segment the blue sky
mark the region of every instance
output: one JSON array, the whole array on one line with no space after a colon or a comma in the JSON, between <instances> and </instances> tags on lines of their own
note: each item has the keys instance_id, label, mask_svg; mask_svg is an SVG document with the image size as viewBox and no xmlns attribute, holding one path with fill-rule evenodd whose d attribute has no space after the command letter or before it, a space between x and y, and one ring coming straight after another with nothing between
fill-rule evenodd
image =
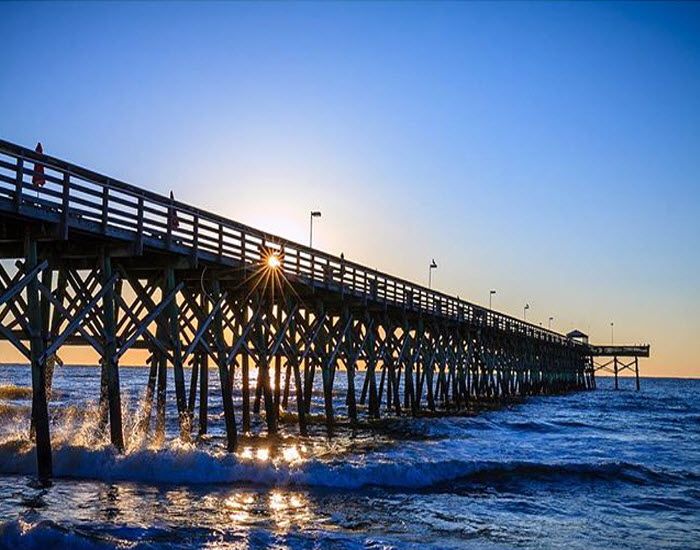
<instances>
[{"instance_id":1,"label":"blue sky","mask_svg":"<svg viewBox=\"0 0 700 550\"><path fill-rule=\"evenodd\" d=\"M436 287L476 302L487 302L489 288L496 288L495 306L517 316L528 301L532 320L545 322L551 314L559 331L579 327L598 341L609 341L609 321L616 322L616 341L651 341L654 350L647 372L700 375L700 289L700 4L534 3L246 4L241 3L0 4L0 30L4 50L0 95L0 137L30 146L41 139L47 152L157 191L175 190L176 197L299 241L307 240L309 209L324 211L315 233L319 247L423 283L431 257L437 260Z\"/></svg>"}]
</instances>

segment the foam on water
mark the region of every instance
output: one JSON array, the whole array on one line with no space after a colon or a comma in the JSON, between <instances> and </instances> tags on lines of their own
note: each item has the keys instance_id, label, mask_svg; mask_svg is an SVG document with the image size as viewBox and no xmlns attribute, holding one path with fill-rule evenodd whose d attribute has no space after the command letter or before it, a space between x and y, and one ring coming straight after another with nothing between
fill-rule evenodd
<instances>
[{"instance_id":1,"label":"foam on water","mask_svg":"<svg viewBox=\"0 0 700 550\"><path fill-rule=\"evenodd\" d=\"M56 477L169 484L248 484L268 486L310 486L355 489L370 486L422 489L452 481L499 479L506 475L531 476L566 476L574 478L616 479L637 483L670 479L694 475L646 468L638 464L607 460L595 462L565 461L550 462L514 459L486 460L475 459L465 452L463 441L444 439L418 445L412 442L401 442L389 448L382 448L359 455L352 454L326 459L312 456L301 460L296 453L289 459L280 454L262 459L256 453L231 454L173 440L158 448L146 443L121 454L104 441L93 442L90 447L70 440L60 440L53 450L54 473ZM18 436L0 441L0 474L15 474L32 475L35 471L35 454L33 442Z\"/></svg>"}]
</instances>

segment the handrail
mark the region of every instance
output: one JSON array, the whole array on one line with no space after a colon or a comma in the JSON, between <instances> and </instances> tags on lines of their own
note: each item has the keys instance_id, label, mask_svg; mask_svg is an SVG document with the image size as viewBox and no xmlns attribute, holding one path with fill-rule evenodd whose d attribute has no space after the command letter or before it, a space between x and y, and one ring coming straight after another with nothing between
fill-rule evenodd
<instances>
[{"instance_id":1,"label":"handrail","mask_svg":"<svg viewBox=\"0 0 700 550\"><path fill-rule=\"evenodd\" d=\"M142 243L145 236L162 241L169 247L178 246L196 254L207 254L248 264L259 262L264 248L269 247L283 251L286 256L282 266L285 273L342 292L349 292L369 300L466 323L472 326L492 328L574 348L586 349L586 345L553 331L443 293L277 236L167 197L9 142L0 139L0 200L13 203L18 211L29 204L55 209L66 227L72 217L100 223L102 230L115 229L133 233L135 241ZM36 165L43 166L46 185L39 188L24 179L34 176ZM36 193L36 198L25 194L26 189ZM173 227L172 218L177 219L177 227Z\"/></svg>"}]
</instances>

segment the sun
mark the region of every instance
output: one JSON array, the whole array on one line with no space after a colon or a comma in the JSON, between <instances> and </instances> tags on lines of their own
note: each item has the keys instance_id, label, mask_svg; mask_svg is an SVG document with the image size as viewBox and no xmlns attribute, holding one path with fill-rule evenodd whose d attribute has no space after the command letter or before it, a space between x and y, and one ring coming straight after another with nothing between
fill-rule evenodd
<instances>
[{"instance_id":1,"label":"sun","mask_svg":"<svg viewBox=\"0 0 700 550\"><path fill-rule=\"evenodd\" d=\"M272 253L267 256L266 263L267 267L273 269L277 269L281 267L282 263L280 256L276 253Z\"/></svg>"}]
</instances>

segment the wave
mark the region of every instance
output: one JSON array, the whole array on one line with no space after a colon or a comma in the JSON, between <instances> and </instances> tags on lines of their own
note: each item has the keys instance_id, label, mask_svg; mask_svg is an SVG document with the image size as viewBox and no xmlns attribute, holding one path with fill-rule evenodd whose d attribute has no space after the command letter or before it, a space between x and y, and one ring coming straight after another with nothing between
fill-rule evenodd
<instances>
[{"instance_id":1,"label":"wave","mask_svg":"<svg viewBox=\"0 0 700 550\"><path fill-rule=\"evenodd\" d=\"M560 481L583 480L602 480L639 484L676 482L699 477L691 473L677 473L653 470L640 465L622 462L579 463L567 462L546 463L511 460L496 461L441 458L430 459L397 449L384 453L370 453L362 457L351 456L346 459L284 459L280 457L273 459L208 450L177 442L172 442L161 448L139 448L120 455L112 446L104 444L91 448L79 445L63 444L56 446L53 454L54 474L58 477L140 482L158 484L243 484L269 486L300 486L357 489L372 486L391 488L424 490L433 488L441 492L448 483L456 481L463 483L491 483L530 480ZM35 471L35 452L31 442L16 439L0 442L0 473L33 475Z\"/></svg>"},{"instance_id":2,"label":"wave","mask_svg":"<svg viewBox=\"0 0 700 550\"><path fill-rule=\"evenodd\" d=\"M221 535L223 530L195 527L175 528L167 525L155 526L110 526L105 529L103 525L65 526L50 520L41 520L36 513L28 513L18 519L0 522L0 548L21 548L25 550L44 550L48 548L69 548L75 550L95 550L118 549L145 550L205 547L211 546L261 548L342 548L350 550L382 549L399 547L408 549L443 549L446 545L438 543L417 543L402 541L398 545L372 537L367 537L365 533L318 529L311 531L294 531L290 533L269 533L262 529L253 529L243 537ZM483 547L492 550L502 547L489 544ZM471 545L476 549L482 547Z\"/></svg>"},{"instance_id":3,"label":"wave","mask_svg":"<svg viewBox=\"0 0 700 550\"><path fill-rule=\"evenodd\" d=\"M76 529L63 527L53 521L45 520L33 522L21 518L16 520L0 523L0 547L7 548L22 548L26 550L43 550L47 548L71 548L77 550L102 550L116 547L118 542L110 537L104 538L89 534Z\"/></svg>"},{"instance_id":4,"label":"wave","mask_svg":"<svg viewBox=\"0 0 700 550\"><path fill-rule=\"evenodd\" d=\"M32 389L31 387L15 385L11 384L2 384L0 387L0 399L8 399L12 400L25 399L31 399L32 395Z\"/></svg>"},{"instance_id":5,"label":"wave","mask_svg":"<svg viewBox=\"0 0 700 550\"><path fill-rule=\"evenodd\" d=\"M0 399L9 400L32 400L32 387L12 384L0 384ZM51 401L56 400L65 396L65 392L52 388L48 393L48 399Z\"/></svg>"}]
</instances>

